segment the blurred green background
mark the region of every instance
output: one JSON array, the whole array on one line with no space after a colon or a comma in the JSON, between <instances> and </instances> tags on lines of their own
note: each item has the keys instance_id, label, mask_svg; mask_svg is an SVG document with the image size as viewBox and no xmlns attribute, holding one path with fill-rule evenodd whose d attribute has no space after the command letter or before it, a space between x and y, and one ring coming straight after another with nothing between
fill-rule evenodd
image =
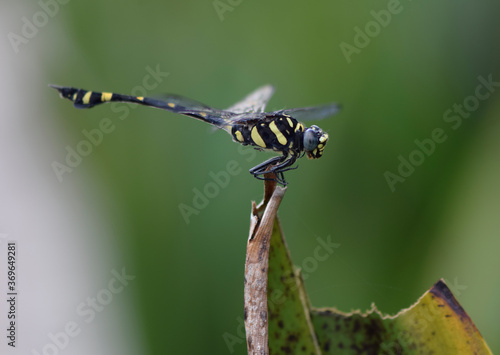
<instances>
[{"instance_id":1,"label":"blurred green background","mask_svg":"<svg viewBox=\"0 0 500 355\"><path fill-rule=\"evenodd\" d=\"M299 160L299 169L286 175L290 183L279 214L295 264L308 268L306 286L313 306L334 306L343 311L368 309L373 301L382 312L393 314L411 305L440 278L444 278L494 352L500 351L498 318L500 314L500 153L500 54L500 3L492 1L391 2L316 1L135 1L107 2L90 0L69 2L47 11L36 1L3 5L4 60L13 76L1 84L17 110L29 110L20 117L31 148L40 165L26 183L44 189L47 183L57 191L53 200L76 194L64 208L83 203L80 224L94 228L84 235L91 254L106 266L108 258L119 261L99 269L90 258L87 268L73 270L75 285L81 277L106 281L110 267L124 267L136 276L120 300L108 306L110 312L117 307L112 340L104 333L82 332L80 342L100 341L94 353L170 354L245 354L247 348L240 329L243 312L243 275L251 200L261 201L263 186L246 171L270 156L266 153L242 152L224 131L212 133L210 127L193 119L154 109L103 106L88 110L77 110L47 87L48 83L129 94L142 85L150 67L170 74L158 77L148 95L166 92L181 94L219 108L228 107L259 86L269 83L277 87L267 110L340 102L343 108L339 115L317 123L331 135L322 160ZM66 145L75 148L85 137L81 131L97 129L104 118L112 119L115 129L59 182L51 164L66 161ZM204 190L213 180L209 173L225 171L229 161L236 161L241 170L186 222L179 210L181 204L193 206L194 189ZM22 34L23 16L30 20L39 12L49 12L48 20L28 41L14 45L8 33ZM319 238L341 244L326 261L311 262ZM441 129L447 138L429 154L420 153L416 140L429 142L435 129ZM385 173L397 174L401 159L416 161L411 173L389 186ZM14 149L10 153L20 162L25 156ZM60 294L73 284L67 284L54 291Z\"/></svg>"}]
</instances>

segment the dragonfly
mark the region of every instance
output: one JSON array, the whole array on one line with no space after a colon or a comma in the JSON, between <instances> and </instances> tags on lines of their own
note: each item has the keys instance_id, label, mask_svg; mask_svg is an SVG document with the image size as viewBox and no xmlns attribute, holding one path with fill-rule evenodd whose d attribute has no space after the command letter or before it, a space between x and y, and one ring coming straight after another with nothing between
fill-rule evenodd
<instances>
[{"instance_id":1,"label":"dragonfly","mask_svg":"<svg viewBox=\"0 0 500 355\"><path fill-rule=\"evenodd\" d=\"M214 108L194 100L179 95L167 94L160 97L148 97L124 95L110 92L99 92L64 86L49 85L60 93L61 97L71 100L75 107L80 109L93 107L97 105L109 102L128 102L165 110L197 119L230 133L235 142L261 150L273 151L282 154L273 157L248 170L256 178L262 180L273 180L286 187L287 183L284 176L284 172L298 168L293 166L296 160L306 155L310 159L317 159L322 157L326 144L329 138L328 134L316 125L305 127L301 121L310 120L319 120L334 115L339 111L340 107L337 103L308 107L285 109L265 113L265 107L276 89L271 85L266 85L259 88L234 105L224 110ZM275 177L269 177L273 172Z\"/></svg>"}]
</instances>

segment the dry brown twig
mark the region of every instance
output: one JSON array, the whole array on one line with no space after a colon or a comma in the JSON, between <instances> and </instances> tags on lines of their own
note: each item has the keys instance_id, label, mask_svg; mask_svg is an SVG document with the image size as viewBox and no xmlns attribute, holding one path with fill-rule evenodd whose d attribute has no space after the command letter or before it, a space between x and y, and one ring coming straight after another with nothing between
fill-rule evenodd
<instances>
[{"instance_id":1,"label":"dry brown twig","mask_svg":"<svg viewBox=\"0 0 500 355\"><path fill-rule=\"evenodd\" d=\"M245 284L244 297L245 325L247 341L248 354L257 354L262 355L269 354L268 339L268 318L267 299L268 269L270 238L272 234L273 227L279 206L287 189L276 185L276 181L270 180L266 180L264 184L265 188L263 201L257 206L252 200L252 209L250 231L247 246L247 253L245 271ZM267 174L265 178L273 178L274 174Z\"/></svg>"}]
</instances>

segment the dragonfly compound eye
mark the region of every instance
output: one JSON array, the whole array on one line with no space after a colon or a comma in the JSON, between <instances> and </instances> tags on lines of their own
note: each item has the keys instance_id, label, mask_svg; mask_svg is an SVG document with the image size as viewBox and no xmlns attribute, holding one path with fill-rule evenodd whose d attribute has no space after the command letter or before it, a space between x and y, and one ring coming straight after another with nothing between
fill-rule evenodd
<instances>
[{"instance_id":1,"label":"dragonfly compound eye","mask_svg":"<svg viewBox=\"0 0 500 355\"><path fill-rule=\"evenodd\" d=\"M324 132L317 126L313 125L304 131L303 142L304 149L309 159L316 159L321 157L323 153L326 144L328 140L328 134Z\"/></svg>"}]
</instances>

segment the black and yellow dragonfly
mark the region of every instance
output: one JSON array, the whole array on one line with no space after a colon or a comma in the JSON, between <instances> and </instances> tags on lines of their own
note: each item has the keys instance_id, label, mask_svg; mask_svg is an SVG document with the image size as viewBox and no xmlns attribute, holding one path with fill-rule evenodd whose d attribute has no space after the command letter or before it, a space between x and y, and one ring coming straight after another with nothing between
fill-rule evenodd
<instances>
[{"instance_id":1,"label":"black and yellow dragonfly","mask_svg":"<svg viewBox=\"0 0 500 355\"><path fill-rule=\"evenodd\" d=\"M157 98L142 97L125 95L107 92L97 92L74 88L49 85L59 91L61 97L71 100L76 108L89 108L107 102L128 102L153 107L196 118L226 131L232 135L234 141L246 145L254 146L257 150L271 150L283 154L265 161L249 170L252 175L258 179L265 180L264 174L275 173L277 183L287 186L283 173L287 171L298 167L292 167L296 160L306 154L309 159L321 158L329 136L316 125L305 128L299 120L309 120L326 118L337 113L340 106L334 103L320 106L286 109L270 112L264 112L265 107L274 92L274 88L270 85L263 86L247 96L241 101L225 110L216 109L191 99L176 95L167 95Z\"/></svg>"}]
</instances>

